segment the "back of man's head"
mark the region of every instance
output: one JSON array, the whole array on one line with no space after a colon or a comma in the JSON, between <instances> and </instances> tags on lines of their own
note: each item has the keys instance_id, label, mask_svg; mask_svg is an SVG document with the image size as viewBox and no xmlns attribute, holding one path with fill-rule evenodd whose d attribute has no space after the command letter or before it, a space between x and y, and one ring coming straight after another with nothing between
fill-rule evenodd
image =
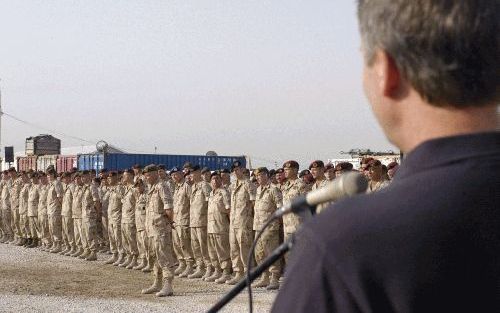
<instances>
[{"instance_id":1,"label":"back of man's head","mask_svg":"<svg viewBox=\"0 0 500 313\"><path fill-rule=\"evenodd\" d=\"M384 50L394 61L400 72L426 102L435 106L449 106L459 108L487 106L499 102L500 45L499 14L500 1L493 0L358 0L358 15L365 56L365 60L368 65L372 62L377 48Z\"/></svg>"}]
</instances>

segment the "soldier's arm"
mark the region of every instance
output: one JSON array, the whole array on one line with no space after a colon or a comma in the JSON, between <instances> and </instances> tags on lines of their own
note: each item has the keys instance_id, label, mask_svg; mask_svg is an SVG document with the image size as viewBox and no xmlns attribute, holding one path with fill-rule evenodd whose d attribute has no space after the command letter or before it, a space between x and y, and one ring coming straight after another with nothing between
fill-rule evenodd
<instances>
[{"instance_id":1,"label":"soldier's arm","mask_svg":"<svg viewBox=\"0 0 500 313\"><path fill-rule=\"evenodd\" d=\"M252 208L255 204L256 194L256 186L252 183L248 183L247 185L249 196L249 203L250 201Z\"/></svg>"},{"instance_id":2,"label":"soldier's arm","mask_svg":"<svg viewBox=\"0 0 500 313\"><path fill-rule=\"evenodd\" d=\"M276 205L277 209L281 208L283 205L282 192L277 188L272 188L272 193L273 199Z\"/></svg>"},{"instance_id":3,"label":"soldier's arm","mask_svg":"<svg viewBox=\"0 0 500 313\"><path fill-rule=\"evenodd\" d=\"M224 188L223 187L222 196L224 205L226 209L226 212L223 212L229 214L231 209L231 198L229 192Z\"/></svg>"},{"instance_id":4,"label":"soldier's arm","mask_svg":"<svg viewBox=\"0 0 500 313\"><path fill-rule=\"evenodd\" d=\"M205 197L205 201L207 201L207 203L210 197L210 194L212 190L209 184L205 183L207 184L202 184L202 191Z\"/></svg>"},{"instance_id":5,"label":"soldier's arm","mask_svg":"<svg viewBox=\"0 0 500 313\"><path fill-rule=\"evenodd\" d=\"M99 195L99 191L97 187L97 186L92 185L90 189L91 191L92 198L94 203L94 206L99 212L101 208L101 200Z\"/></svg>"},{"instance_id":6,"label":"soldier's arm","mask_svg":"<svg viewBox=\"0 0 500 313\"><path fill-rule=\"evenodd\" d=\"M173 219L173 200L171 192L170 194L170 189L164 184L159 184L158 186L159 190L159 194L164 206L164 209L168 218L170 223L172 223Z\"/></svg>"}]
</instances>

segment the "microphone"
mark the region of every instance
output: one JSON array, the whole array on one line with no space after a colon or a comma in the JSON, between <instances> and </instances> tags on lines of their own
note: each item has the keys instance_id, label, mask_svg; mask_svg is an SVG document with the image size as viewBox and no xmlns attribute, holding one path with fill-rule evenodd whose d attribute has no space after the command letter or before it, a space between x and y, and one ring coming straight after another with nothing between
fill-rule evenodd
<instances>
[{"instance_id":1,"label":"microphone","mask_svg":"<svg viewBox=\"0 0 500 313\"><path fill-rule=\"evenodd\" d=\"M364 193L368 187L368 181L362 174L355 172L347 172L337 178L326 186L320 189L311 192L294 200L291 204L285 206L279 209L274 213L274 217L277 218L289 213L296 213L313 208L319 204L327 202L335 201L361 193Z\"/></svg>"}]
</instances>

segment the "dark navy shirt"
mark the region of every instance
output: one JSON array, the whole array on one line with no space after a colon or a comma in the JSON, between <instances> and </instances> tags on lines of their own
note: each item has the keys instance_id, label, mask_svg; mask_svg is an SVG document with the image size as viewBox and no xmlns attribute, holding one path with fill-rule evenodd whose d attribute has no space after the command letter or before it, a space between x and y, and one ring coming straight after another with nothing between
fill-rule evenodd
<instances>
[{"instance_id":1,"label":"dark navy shirt","mask_svg":"<svg viewBox=\"0 0 500 313\"><path fill-rule=\"evenodd\" d=\"M296 244L292 252L284 284L273 307L273 312L468 312L500 312L500 132L467 135L431 140L420 145L407 156L390 186L377 193L359 196L341 201L305 223L296 236Z\"/></svg>"}]
</instances>

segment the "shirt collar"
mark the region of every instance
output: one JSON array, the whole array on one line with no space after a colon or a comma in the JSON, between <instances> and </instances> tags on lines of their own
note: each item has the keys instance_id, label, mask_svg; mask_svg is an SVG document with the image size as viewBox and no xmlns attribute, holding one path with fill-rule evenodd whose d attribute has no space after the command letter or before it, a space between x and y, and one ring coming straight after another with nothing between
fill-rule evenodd
<instances>
[{"instance_id":1,"label":"shirt collar","mask_svg":"<svg viewBox=\"0 0 500 313\"><path fill-rule=\"evenodd\" d=\"M436 167L470 158L498 155L500 154L500 132L486 132L433 139L420 144L403 159L402 164L395 177L395 181L416 173Z\"/></svg>"}]
</instances>

